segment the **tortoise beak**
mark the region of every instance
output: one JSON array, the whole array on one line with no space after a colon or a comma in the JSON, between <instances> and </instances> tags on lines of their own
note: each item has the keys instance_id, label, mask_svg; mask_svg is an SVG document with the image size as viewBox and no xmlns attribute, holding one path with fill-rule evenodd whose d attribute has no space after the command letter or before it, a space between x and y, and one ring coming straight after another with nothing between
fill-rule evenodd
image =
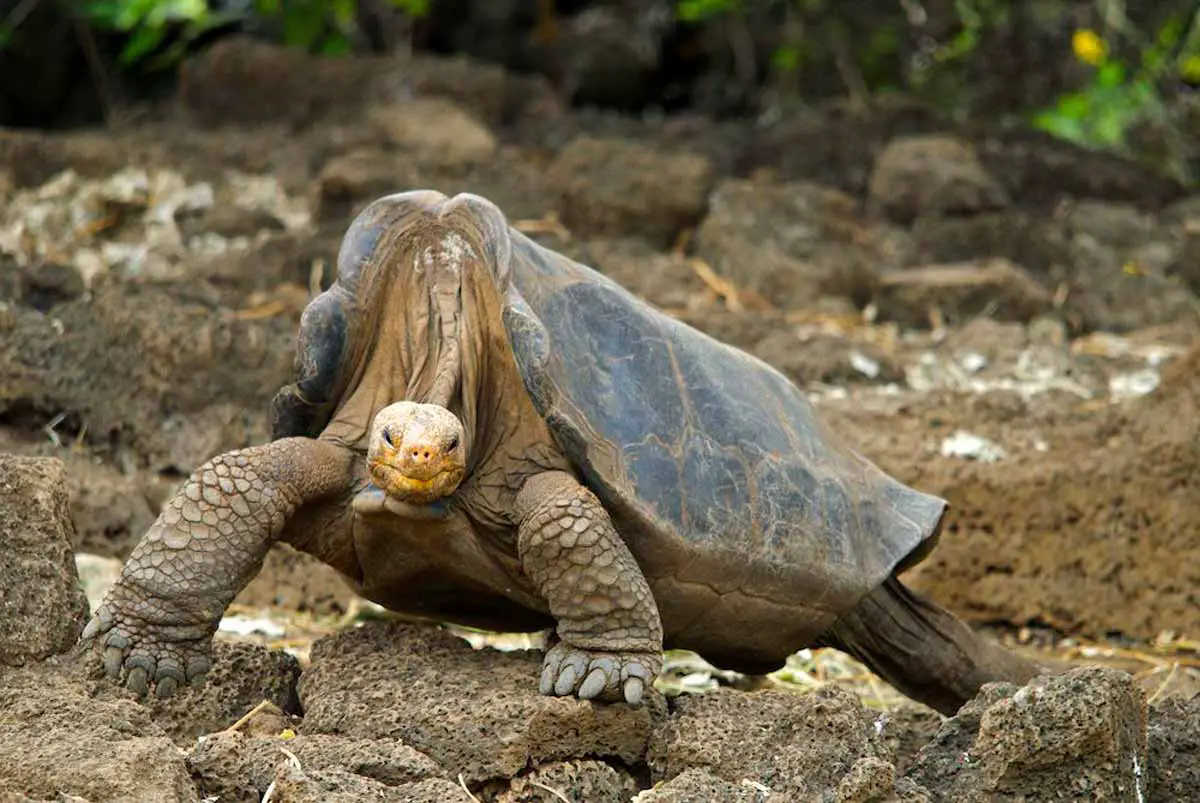
<instances>
[{"instance_id":1,"label":"tortoise beak","mask_svg":"<svg viewBox=\"0 0 1200 803\"><path fill-rule=\"evenodd\" d=\"M465 473L461 447L456 437L437 439L407 439L399 445L390 439L385 428L375 454L368 461L373 481L392 498L411 503L424 503L450 495L456 490Z\"/></svg>"}]
</instances>

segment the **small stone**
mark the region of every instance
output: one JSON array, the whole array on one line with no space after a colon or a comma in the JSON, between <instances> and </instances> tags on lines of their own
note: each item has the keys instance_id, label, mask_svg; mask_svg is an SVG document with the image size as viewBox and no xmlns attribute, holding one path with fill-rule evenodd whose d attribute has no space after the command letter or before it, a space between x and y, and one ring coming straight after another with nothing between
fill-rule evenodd
<instances>
[{"instance_id":1,"label":"small stone","mask_svg":"<svg viewBox=\"0 0 1200 803\"><path fill-rule=\"evenodd\" d=\"M919 268L892 271L881 276L876 301L882 319L894 321L906 327L925 328L931 326L931 316L941 314L947 323L962 324L974 317L984 315L995 320L1025 322L1053 308L1053 296L1019 266L999 258L979 262L935 265Z\"/></svg>"},{"instance_id":2,"label":"small stone","mask_svg":"<svg viewBox=\"0 0 1200 803\"><path fill-rule=\"evenodd\" d=\"M858 203L842 191L806 182L779 183L733 179L721 182L710 196L708 213L694 235L696 252L715 272L738 289L761 297L775 306L787 309L812 307L818 297L865 298L871 293L875 271L874 261L858 238L867 230L858 215Z\"/></svg>"},{"instance_id":3,"label":"small stone","mask_svg":"<svg viewBox=\"0 0 1200 803\"><path fill-rule=\"evenodd\" d=\"M706 769L729 782L747 780L765 786L781 799L815 800L835 794L858 761L866 759L891 765L889 752L873 726L874 717L854 694L832 684L803 695L780 691L761 691L749 694L722 689L704 695L679 697L673 716L656 730L647 755L653 781L665 780L690 769Z\"/></svg>"},{"instance_id":4,"label":"small stone","mask_svg":"<svg viewBox=\"0 0 1200 803\"><path fill-rule=\"evenodd\" d=\"M396 192L398 188L426 186L426 182L411 156L379 149L362 148L334 157L321 170L316 183L316 199L314 216L321 220L350 219L369 203L384 195Z\"/></svg>"},{"instance_id":5,"label":"small stone","mask_svg":"<svg viewBox=\"0 0 1200 803\"><path fill-rule=\"evenodd\" d=\"M581 136L566 146L548 168L548 179L558 198L561 219L568 228L585 237L635 235L644 237L660 247L670 247L681 231L699 221L706 210L708 196L717 176L712 162L703 155L666 149L631 140Z\"/></svg>"},{"instance_id":6,"label":"small stone","mask_svg":"<svg viewBox=\"0 0 1200 803\"><path fill-rule=\"evenodd\" d=\"M773 800L774 794L769 797L762 784L745 781L735 784L717 776L707 769L691 768L668 780L640 793L632 799L634 803L697 803L720 800L724 803L760 803L765 800Z\"/></svg>"},{"instance_id":7,"label":"small stone","mask_svg":"<svg viewBox=\"0 0 1200 803\"><path fill-rule=\"evenodd\" d=\"M371 122L380 127L391 144L404 150L411 151L425 163L447 168L460 168L487 161L497 150L496 138L484 124L459 106L448 100L437 98L419 98L371 109L369 116Z\"/></svg>"},{"instance_id":8,"label":"small stone","mask_svg":"<svg viewBox=\"0 0 1200 803\"><path fill-rule=\"evenodd\" d=\"M498 795L495 803L559 803L564 797L569 800L591 803L626 803L638 791L638 784L629 772L601 761L580 759L543 764L513 779L508 789Z\"/></svg>"},{"instance_id":9,"label":"small stone","mask_svg":"<svg viewBox=\"0 0 1200 803\"><path fill-rule=\"evenodd\" d=\"M969 143L953 137L940 135L923 135L893 139L883 150L876 161L869 183L869 204L896 222L907 225L922 217L982 212L1007 206L1009 199L1004 187L985 170L975 150Z\"/></svg>"}]
</instances>

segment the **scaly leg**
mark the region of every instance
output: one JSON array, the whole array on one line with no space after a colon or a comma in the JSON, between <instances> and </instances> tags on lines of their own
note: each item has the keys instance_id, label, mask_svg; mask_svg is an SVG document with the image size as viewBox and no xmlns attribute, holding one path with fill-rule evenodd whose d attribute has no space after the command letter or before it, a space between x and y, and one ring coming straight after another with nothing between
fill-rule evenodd
<instances>
[{"instance_id":1,"label":"scaly leg","mask_svg":"<svg viewBox=\"0 0 1200 803\"><path fill-rule=\"evenodd\" d=\"M516 510L520 519L518 549L527 574L546 601L557 622L556 634L559 641L546 652L540 684L541 694L563 696L574 694L581 699L621 700L637 705L662 668L662 631L658 609L646 579L597 497L566 472L550 471L526 479L516 499Z\"/></svg>"},{"instance_id":2,"label":"scaly leg","mask_svg":"<svg viewBox=\"0 0 1200 803\"><path fill-rule=\"evenodd\" d=\"M841 617L830 631L821 637L820 644L838 649L860 661L905 695L949 716L974 697L984 683L1004 681L1022 685L1047 670L978 635L955 615L905 586L893 575L863 599L856 608Z\"/></svg>"},{"instance_id":3,"label":"scaly leg","mask_svg":"<svg viewBox=\"0 0 1200 803\"><path fill-rule=\"evenodd\" d=\"M258 572L266 554L297 507L344 489L349 481L353 454L340 446L304 438L289 438L217 456L199 467L164 508L128 558L121 573L81 635L80 646L101 654L107 675L119 680L124 670L126 686L142 697L152 689L159 697L168 697L180 686L201 681L211 664L211 639L227 606Z\"/></svg>"}]
</instances>

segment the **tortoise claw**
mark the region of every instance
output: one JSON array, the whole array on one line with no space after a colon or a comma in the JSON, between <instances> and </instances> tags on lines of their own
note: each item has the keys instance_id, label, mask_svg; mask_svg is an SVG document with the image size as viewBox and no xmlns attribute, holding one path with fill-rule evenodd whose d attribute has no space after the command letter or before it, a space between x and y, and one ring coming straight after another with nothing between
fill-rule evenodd
<instances>
[{"instance_id":1,"label":"tortoise claw","mask_svg":"<svg viewBox=\"0 0 1200 803\"><path fill-rule=\"evenodd\" d=\"M551 696L575 696L579 699L612 702L623 701L633 706L641 705L647 685L651 685L661 666L661 654L634 652L593 652L573 647L561 641L546 652L539 687L540 694Z\"/></svg>"},{"instance_id":2,"label":"tortoise claw","mask_svg":"<svg viewBox=\"0 0 1200 803\"><path fill-rule=\"evenodd\" d=\"M194 624L151 624L134 614L137 598L124 587L116 586L110 593L110 598L99 607L80 635L78 656L85 659L88 654L99 657L105 675L119 682L139 698L145 698L153 691L156 697L164 699L173 695L185 686L201 687L212 662L209 656L212 628Z\"/></svg>"}]
</instances>

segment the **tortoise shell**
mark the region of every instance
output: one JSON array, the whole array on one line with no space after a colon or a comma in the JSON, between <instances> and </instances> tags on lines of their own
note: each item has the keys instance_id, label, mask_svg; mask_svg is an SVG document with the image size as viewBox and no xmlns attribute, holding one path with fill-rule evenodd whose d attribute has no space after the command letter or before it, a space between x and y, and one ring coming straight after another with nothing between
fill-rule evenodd
<instances>
[{"instance_id":1,"label":"tortoise shell","mask_svg":"<svg viewBox=\"0 0 1200 803\"><path fill-rule=\"evenodd\" d=\"M803 565L827 611L845 610L893 572L918 562L933 546L947 502L901 484L828 431L801 389L773 367L668 315L595 270L565 257L511 228L498 208L481 197L420 191L384 197L363 210L348 229L339 252L337 281L309 304L301 319L295 382L281 390L272 406L274 437L319 434L345 385L344 358L355 338L369 335L357 329L363 269L402 270L407 267L372 259L381 237L423 215L445 217L451 207L483 235L484 252L504 298L503 326L529 398L583 481L600 499L627 540L643 540L635 553L648 554L658 546L677 557L702 549L727 553L730 563L754 562L760 582L771 583L771 566L787 567L789 578Z\"/></svg>"}]
</instances>

